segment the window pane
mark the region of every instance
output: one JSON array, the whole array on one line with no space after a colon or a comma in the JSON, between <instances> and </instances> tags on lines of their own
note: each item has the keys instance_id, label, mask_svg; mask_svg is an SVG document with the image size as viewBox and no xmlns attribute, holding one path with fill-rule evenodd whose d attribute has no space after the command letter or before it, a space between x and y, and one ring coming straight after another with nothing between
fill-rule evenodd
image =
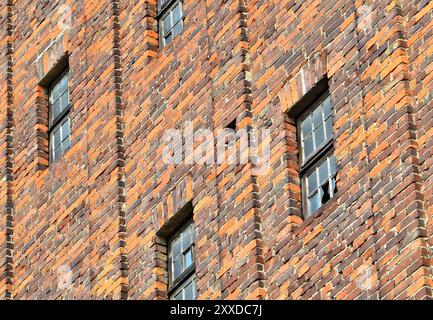
<instances>
[{"instance_id":1,"label":"window pane","mask_svg":"<svg viewBox=\"0 0 433 320\"><path fill-rule=\"evenodd\" d=\"M330 176L328 172L328 166L327 161L323 161L325 162L322 162L319 168L319 183L322 184L328 180Z\"/></svg>"},{"instance_id":2,"label":"window pane","mask_svg":"<svg viewBox=\"0 0 433 320\"><path fill-rule=\"evenodd\" d=\"M62 153L61 146L59 146L55 148L54 151L53 160L57 160L61 155Z\"/></svg>"},{"instance_id":3,"label":"window pane","mask_svg":"<svg viewBox=\"0 0 433 320\"><path fill-rule=\"evenodd\" d=\"M56 121L61 112L66 109L69 105L68 81L68 74L66 73L60 78L55 81L57 82L52 85L49 93L50 99L50 108L51 122Z\"/></svg>"},{"instance_id":4,"label":"window pane","mask_svg":"<svg viewBox=\"0 0 433 320\"><path fill-rule=\"evenodd\" d=\"M191 223L190 232L191 240L191 244L192 246L195 242L195 230L192 224Z\"/></svg>"},{"instance_id":5,"label":"window pane","mask_svg":"<svg viewBox=\"0 0 433 320\"><path fill-rule=\"evenodd\" d=\"M196 298L196 291L195 278L193 275L193 277L186 280L181 284L179 286L177 290L176 290L171 298L173 300L195 300Z\"/></svg>"},{"instance_id":6,"label":"window pane","mask_svg":"<svg viewBox=\"0 0 433 320\"><path fill-rule=\"evenodd\" d=\"M177 24L182 18L182 9L180 1L175 7L173 11L173 24Z\"/></svg>"},{"instance_id":7,"label":"window pane","mask_svg":"<svg viewBox=\"0 0 433 320\"><path fill-rule=\"evenodd\" d=\"M54 139L53 138L54 147L58 147L61 143L62 141L61 132L60 128L56 128L53 135Z\"/></svg>"},{"instance_id":8,"label":"window pane","mask_svg":"<svg viewBox=\"0 0 433 320\"><path fill-rule=\"evenodd\" d=\"M195 298L195 290L193 280L186 286L184 291L185 293L185 300L194 300Z\"/></svg>"},{"instance_id":9,"label":"window pane","mask_svg":"<svg viewBox=\"0 0 433 320\"><path fill-rule=\"evenodd\" d=\"M331 175L335 175L337 170L336 165L335 156L333 155L331 155L329 159L329 164Z\"/></svg>"},{"instance_id":10,"label":"window pane","mask_svg":"<svg viewBox=\"0 0 433 320\"><path fill-rule=\"evenodd\" d=\"M190 247L192 243L191 234L191 228L190 226L185 229L185 230L182 234L182 249L183 251Z\"/></svg>"},{"instance_id":11,"label":"window pane","mask_svg":"<svg viewBox=\"0 0 433 320\"><path fill-rule=\"evenodd\" d=\"M171 42L173 38L172 34L171 33L167 35L164 39L164 44L167 45L170 43L171 43Z\"/></svg>"},{"instance_id":12,"label":"window pane","mask_svg":"<svg viewBox=\"0 0 433 320\"><path fill-rule=\"evenodd\" d=\"M61 112L60 100L56 100L53 105L52 108L52 119L53 121L58 117Z\"/></svg>"},{"instance_id":13,"label":"window pane","mask_svg":"<svg viewBox=\"0 0 433 320\"><path fill-rule=\"evenodd\" d=\"M53 129L51 136L50 146L52 150L52 154L53 160L57 159L71 146L70 133L70 120L68 116L63 122Z\"/></svg>"},{"instance_id":14,"label":"window pane","mask_svg":"<svg viewBox=\"0 0 433 320\"><path fill-rule=\"evenodd\" d=\"M197 296L196 286L196 282L195 277L192 282L193 295L193 299L195 300Z\"/></svg>"},{"instance_id":15,"label":"window pane","mask_svg":"<svg viewBox=\"0 0 433 320\"><path fill-rule=\"evenodd\" d=\"M315 131L315 142L316 142L315 146L316 148L320 146L324 143L325 139L325 136L324 129L323 125L320 125Z\"/></svg>"},{"instance_id":16,"label":"window pane","mask_svg":"<svg viewBox=\"0 0 433 320\"><path fill-rule=\"evenodd\" d=\"M175 294L174 300L183 300L183 293L181 290L176 296Z\"/></svg>"},{"instance_id":17,"label":"window pane","mask_svg":"<svg viewBox=\"0 0 433 320\"><path fill-rule=\"evenodd\" d=\"M177 238L177 239L173 241L172 246L172 252L171 252L173 259L180 257L181 253L181 245L180 238Z\"/></svg>"},{"instance_id":18,"label":"window pane","mask_svg":"<svg viewBox=\"0 0 433 320\"><path fill-rule=\"evenodd\" d=\"M308 213L310 214L317 210L321 205L321 197L320 192L318 192L312 196L308 201Z\"/></svg>"},{"instance_id":19,"label":"window pane","mask_svg":"<svg viewBox=\"0 0 433 320\"><path fill-rule=\"evenodd\" d=\"M62 147L63 151L64 152L69 149L69 148L71 145L70 139L69 136L64 140L63 145Z\"/></svg>"},{"instance_id":20,"label":"window pane","mask_svg":"<svg viewBox=\"0 0 433 320\"><path fill-rule=\"evenodd\" d=\"M66 91L67 93L68 83L68 74L66 73L60 81L59 94L59 95L63 95Z\"/></svg>"},{"instance_id":21,"label":"window pane","mask_svg":"<svg viewBox=\"0 0 433 320\"><path fill-rule=\"evenodd\" d=\"M50 91L50 96L51 102L54 102L67 91L68 83L68 75L66 72L61 78L57 79L55 83L53 83L53 84Z\"/></svg>"},{"instance_id":22,"label":"window pane","mask_svg":"<svg viewBox=\"0 0 433 320\"><path fill-rule=\"evenodd\" d=\"M193 243L193 227L191 223L184 230L179 233L175 239L171 241L170 250L169 254L172 261L171 268L172 268L171 273L172 281L176 280L180 276L185 272L187 268L194 264L194 260L192 247Z\"/></svg>"},{"instance_id":23,"label":"window pane","mask_svg":"<svg viewBox=\"0 0 433 320\"><path fill-rule=\"evenodd\" d=\"M62 132L62 140L65 140L68 136L69 138L70 132L70 122L68 117L64 123L63 123L61 128Z\"/></svg>"},{"instance_id":24,"label":"window pane","mask_svg":"<svg viewBox=\"0 0 433 320\"><path fill-rule=\"evenodd\" d=\"M312 135L310 135L306 137L304 141L304 147L303 145L304 151L304 160L310 155L311 155L314 150L313 139Z\"/></svg>"},{"instance_id":25,"label":"window pane","mask_svg":"<svg viewBox=\"0 0 433 320\"><path fill-rule=\"evenodd\" d=\"M328 96L323 103L323 109L324 117L326 118L332 114L332 109L331 98L332 97Z\"/></svg>"},{"instance_id":26,"label":"window pane","mask_svg":"<svg viewBox=\"0 0 433 320\"><path fill-rule=\"evenodd\" d=\"M161 9L164 5L170 1L171 0L158 0L158 8Z\"/></svg>"},{"instance_id":27,"label":"window pane","mask_svg":"<svg viewBox=\"0 0 433 320\"><path fill-rule=\"evenodd\" d=\"M322 110L320 106L313 111L313 120L314 128L316 128L320 125L322 124Z\"/></svg>"},{"instance_id":28,"label":"window pane","mask_svg":"<svg viewBox=\"0 0 433 320\"><path fill-rule=\"evenodd\" d=\"M168 14L163 20L163 34L165 35L170 31L172 26L171 25L171 14Z\"/></svg>"},{"instance_id":29,"label":"window pane","mask_svg":"<svg viewBox=\"0 0 433 320\"><path fill-rule=\"evenodd\" d=\"M319 208L325 203L329 201L334 195L337 191L335 176L337 171L336 166L335 159L334 155L324 157L326 158L320 162L313 167L314 172L307 176L307 185L304 191L307 197L307 204L308 210L307 215L312 213ZM317 187L319 189L313 189Z\"/></svg>"},{"instance_id":30,"label":"window pane","mask_svg":"<svg viewBox=\"0 0 433 320\"><path fill-rule=\"evenodd\" d=\"M316 170L314 170L314 172L307 178L308 182L308 190L307 194L309 194L316 190L318 186L317 181L317 177Z\"/></svg>"},{"instance_id":31,"label":"window pane","mask_svg":"<svg viewBox=\"0 0 433 320\"><path fill-rule=\"evenodd\" d=\"M192 252L193 251L189 250L184 254L184 258L185 268L186 269L192 265L193 263L193 259Z\"/></svg>"},{"instance_id":32,"label":"window pane","mask_svg":"<svg viewBox=\"0 0 433 320\"><path fill-rule=\"evenodd\" d=\"M62 115L62 112L69 107L68 78L68 73L65 73L60 77L50 86L49 92L50 108L49 112L50 114L50 126L61 121L55 128L50 128L52 137L50 144L52 159L55 160L59 158L71 145L70 137L70 123L69 114Z\"/></svg>"},{"instance_id":33,"label":"window pane","mask_svg":"<svg viewBox=\"0 0 433 320\"><path fill-rule=\"evenodd\" d=\"M67 92L63 93L63 94L60 99L61 99L61 109L62 111L68 107L69 103L68 92Z\"/></svg>"},{"instance_id":34,"label":"window pane","mask_svg":"<svg viewBox=\"0 0 433 320\"><path fill-rule=\"evenodd\" d=\"M181 33L182 29L183 29L183 25L182 21L180 21L173 27L172 34L173 32L173 36L175 36Z\"/></svg>"},{"instance_id":35,"label":"window pane","mask_svg":"<svg viewBox=\"0 0 433 320\"><path fill-rule=\"evenodd\" d=\"M57 84L56 82L52 88L51 94L52 96L52 101L56 101L59 97L61 92L60 84L58 81Z\"/></svg>"},{"instance_id":36,"label":"window pane","mask_svg":"<svg viewBox=\"0 0 433 320\"><path fill-rule=\"evenodd\" d=\"M173 260L173 277L172 279L173 281L177 279L181 274L183 270L182 271L182 266L181 257L179 257Z\"/></svg>"},{"instance_id":37,"label":"window pane","mask_svg":"<svg viewBox=\"0 0 433 320\"><path fill-rule=\"evenodd\" d=\"M332 117L330 117L326 119L326 136L327 138L331 138L333 135L333 121Z\"/></svg>"},{"instance_id":38,"label":"window pane","mask_svg":"<svg viewBox=\"0 0 433 320\"><path fill-rule=\"evenodd\" d=\"M302 132L303 133L303 137L305 137L311 133L312 131L312 126L311 117L309 116L302 122L301 126Z\"/></svg>"}]
</instances>

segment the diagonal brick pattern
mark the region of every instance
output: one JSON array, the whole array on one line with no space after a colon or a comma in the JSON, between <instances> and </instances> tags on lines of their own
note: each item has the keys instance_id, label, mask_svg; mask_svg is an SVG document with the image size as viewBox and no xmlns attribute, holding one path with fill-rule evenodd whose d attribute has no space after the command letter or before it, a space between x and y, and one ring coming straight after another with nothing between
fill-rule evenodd
<instances>
[{"instance_id":1,"label":"diagonal brick pattern","mask_svg":"<svg viewBox=\"0 0 433 320\"><path fill-rule=\"evenodd\" d=\"M167 299L170 293L168 247L169 234L183 221L185 208L191 206L195 230L195 279L198 299L432 299L433 109L433 2L409 0L268 0L183 0L183 31L162 49L159 42L157 0L90 0L55 2L20 0L1 3L0 86L0 299ZM303 218L297 121L303 103L327 85L333 106L333 149L338 169L336 195L309 218ZM207 163L189 149L188 130L207 129L211 134L229 126L252 136L255 129L270 131L269 169L258 172L252 159L238 164ZM46 88L56 73L68 66L71 110L71 148L56 162L50 161L49 108ZM168 129L176 129L184 135L178 146L183 148L183 163L164 163L164 136ZM192 138L192 147L200 143Z\"/></svg>"}]
</instances>

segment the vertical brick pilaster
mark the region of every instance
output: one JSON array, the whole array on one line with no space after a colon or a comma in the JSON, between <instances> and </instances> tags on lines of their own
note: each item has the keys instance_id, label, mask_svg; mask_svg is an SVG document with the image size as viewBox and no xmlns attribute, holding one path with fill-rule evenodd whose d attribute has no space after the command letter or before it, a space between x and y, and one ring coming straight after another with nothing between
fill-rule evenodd
<instances>
[{"instance_id":1,"label":"vertical brick pilaster","mask_svg":"<svg viewBox=\"0 0 433 320\"><path fill-rule=\"evenodd\" d=\"M14 202L13 198L14 186L14 176L13 172L14 158L14 113L13 92L14 88L13 69L13 1L8 1L1 6L2 16L1 26L2 40L0 46L2 57L0 61L1 78L0 98L1 102L0 121L0 151L1 155L0 164L1 179L0 186L0 225L2 230L0 236L0 299L12 299L14 290Z\"/></svg>"},{"instance_id":2,"label":"vertical brick pilaster","mask_svg":"<svg viewBox=\"0 0 433 320\"><path fill-rule=\"evenodd\" d=\"M122 88L122 72L120 40L121 35L120 32L121 26L119 20L120 13L119 0L112 0L113 20L113 51L114 67L113 76L115 92L116 118L116 128L117 156L117 161L118 197L117 205L119 214L119 244L120 252L119 265L121 276L121 292L120 296L123 300L128 298L128 265L127 256L126 237L127 237L125 204L126 198L125 156L124 131L125 124L124 119L123 93Z\"/></svg>"},{"instance_id":3,"label":"vertical brick pilaster","mask_svg":"<svg viewBox=\"0 0 433 320\"><path fill-rule=\"evenodd\" d=\"M258 196L259 192L258 181L253 172L254 167L250 157L248 162L217 169L222 176L217 180L218 204L218 233L220 244L221 269L216 273L221 282L221 299L231 299L241 297L251 299L263 299L266 295L264 284L265 275L260 207ZM221 129L236 118L238 132L244 132L250 144L254 133L251 89L250 51L248 19L249 2L241 0L227 3L220 5L230 13L225 15L218 14L213 16L209 22L212 26L223 25L231 26L224 34L212 33L213 29L209 30L209 57L219 60L221 69L216 68L211 73L212 88L214 93L221 92L223 94L213 96L214 122L215 128ZM208 4L208 17L215 13L218 1L214 1ZM239 150L240 154L246 153L249 157L251 153L250 146L245 150ZM230 178L228 183L223 176ZM230 54L230 59L223 59Z\"/></svg>"},{"instance_id":4,"label":"vertical brick pilaster","mask_svg":"<svg viewBox=\"0 0 433 320\"><path fill-rule=\"evenodd\" d=\"M377 25L376 32L385 34L380 43L387 48L377 57L377 63L366 68L361 77L366 85L364 90L365 126L367 134L367 152L369 159L369 174L372 193L373 225L375 231L373 236L375 249L374 257L378 272L378 277L382 287L378 290L379 298L388 299L404 299L412 297L418 292L410 288L418 285L418 281L426 276L424 270L426 262L426 236L424 202L417 137L417 126L415 117L413 88L411 88L410 57L408 53L408 42L406 26L406 17L398 1L388 1L385 6L386 10L382 14L386 17L387 25ZM378 44L372 47L372 43L368 43L362 48L361 55L368 50L381 50ZM386 255L397 247L399 253L395 259L387 262ZM410 261L414 261L408 265L408 270L403 269L398 261ZM372 11L381 16L377 8L373 5ZM407 277L405 281L400 278L403 274ZM413 250L407 249L414 246Z\"/></svg>"}]
</instances>

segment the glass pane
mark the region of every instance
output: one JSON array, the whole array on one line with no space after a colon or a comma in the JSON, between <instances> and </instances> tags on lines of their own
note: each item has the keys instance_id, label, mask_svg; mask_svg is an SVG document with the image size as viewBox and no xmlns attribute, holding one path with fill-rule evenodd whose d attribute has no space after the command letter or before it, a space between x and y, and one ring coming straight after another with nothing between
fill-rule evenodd
<instances>
[{"instance_id":1,"label":"glass pane","mask_svg":"<svg viewBox=\"0 0 433 320\"><path fill-rule=\"evenodd\" d=\"M61 90L60 88L60 84L57 82L52 88L52 93L51 91L52 97L52 101L56 101L59 98Z\"/></svg>"},{"instance_id":2,"label":"glass pane","mask_svg":"<svg viewBox=\"0 0 433 320\"><path fill-rule=\"evenodd\" d=\"M58 147L54 149L54 153L53 157L55 161L56 160L61 156L62 152L60 145L59 147Z\"/></svg>"},{"instance_id":3,"label":"glass pane","mask_svg":"<svg viewBox=\"0 0 433 320\"><path fill-rule=\"evenodd\" d=\"M160 10L164 5L170 1L171 0L158 0L158 6Z\"/></svg>"},{"instance_id":4,"label":"glass pane","mask_svg":"<svg viewBox=\"0 0 433 320\"><path fill-rule=\"evenodd\" d=\"M331 98L332 97L328 96L323 103L323 109L324 117L326 118L332 114L332 105Z\"/></svg>"},{"instance_id":5,"label":"glass pane","mask_svg":"<svg viewBox=\"0 0 433 320\"><path fill-rule=\"evenodd\" d=\"M61 137L61 132L60 128L56 128L53 134L53 141L54 147L55 147L59 146L62 140Z\"/></svg>"},{"instance_id":6,"label":"glass pane","mask_svg":"<svg viewBox=\"0 0 433 320\"><path fill-rule=\"evenodd\" d=\"M181 33L183 28L183 24L181 20L180 22L179 22L174 26L172 31L173 35L174 36L175 36Z\"/></svg>"},{"instance_id":7,"label":"glass pane","mask_svg":"<svg viewBox=\"0 0 433 320\"><path fill-rule=\"evenodd\" d=\"M185 300L195 300L194 285L192 280L185 288L184 290L185 294Z\"/></svg>"},{"instance_id":8,"label":"glass pane","mask_svg":"<svg viewBox=\"0 0 433 320\"><path fill-rule=\"evenodd\" d=\"M335 175L337 170L336 166L336 162L335 157L334 155L331 155L329 159L329 166L331 174L331 175Z\"/></svg>"},{"instance_id":9,"label":"glass pane","mask_svg":"<svg viewBox=\"0 0 433 320\"><path fill-rule=\"evenodd\" d=\"M67 90L68 86L68 76L66 73L60 81L59 94L59 95L63 95Z\"/></svg>"},{"instance_id":10,"label":"glass pane","mask_svg":"<svg viewBox=\"0 0 433 320\"><path fill-rule=\"evenodd\" d=\"M62 125L62 140L65 140L68 136L69 138L70 132L70 124L69 117Z\"/></svg>"},{"instance_id":11,"label":"glass pane","mask_svg":"<svg viewBox=\"0 0 433 320\"><path fill-rule=\"evenodd\" d=\"M190 247L192 242L191 235L191 228L190 226L185 229L185 230L182 234L182 249L183 251Z\"/></svg>"},{"instance_id":12,"label":"glass pane","mask_svg":"<svg viewBox=\"0 0 433 320\"><path fill-rule=\"evenodd\" d=\"M172 27L171 22L171 14L168 14L163 20L163 34L165 35L170 31Z\"/></svg>"},{"instance_id":13,"label":"glass pane","mask_svg":"<svg viewBox=\"0 0 433 320\"><path fill-rule=\"evenodd\" d=\"M164 39L164 45L169 45L167 44L171 43L172 39L173 38L171 33L167 35Z\"/></svg>"},{"instance_id":14,"label":"glass pane","mask_svg":"<svg viewBox=\"0 0 433 320\"><path fill-rule=\"evenodd\" d=\"M311 117L309 116L302 122L301 126L303 137L305 137L311 133L312 131L312 126Z\"/></svg>"},{"instance_id":15,"label":"glass pane","mask_svg":"<svg viewBox=\"0 0 433 320\"><path fill-rule=\"evenodd\" d=\"M315 136L316 148L320 146L324 143L325 139L325 136L324 129L323 125L320 125L315 131Z\"/></svg>"},{"instance_id":16,"label":"glass pane","mask_svg":"<svg viewBox=\"0 0 433 320\"><path fill-rule=\"evenodd\" d=\"M61 99L61 109L62 111L68 107L69 103L68 92L66 92L61 96L60 101Z\"/></svg>"},{"instance_id":17,"label":"glass pane","mask_svg":"<svg viewBox=\"0 0 433 320\"><path fill-rule=\"evenodd\" d=\"M59 115L61 113L60 100L56 100L54 103L54 105L52 107L52 120L54 121Z\"/></svg>"},{"instance_id":18,"label":"glass pane","mask_svg":"<svg viewBox=\"0 0 433 320\"><path fill-rule=\"evenodd\" d=\"M173 277L172 281L176 280L181 274L182 272L182 264L181 259L180 257L174 260L173 261Z\"/></svg>"},{"instance_id":19,"label":"glass pane","mask_svg":"<svg viewBox=\"0 0 433 320\"><path fill-rule=\"evenodd\" d=\"M312 135L310 135L306 137L304 141L304 160L310 155L311 155L314 150L313 139Z\"/></svg>"},{"instance_id":20,"label":"glass pane","mask_svg":"<svg viewBox=\"0 0 433 320\"><path fill-rule=\"evenodd\" d=\"M322 124L322 110L320 106L313 111L313 118L314 128L316 128L320 125Z\"/></svg>"},{"instance_id":21,"label":"glass pane","mask_svg":"<svg viewBox=\"0 0 433 320\"><path fill-rule=\"evenodd\" d=\"M329 179L330 176L328 172L328 166L327 161L323 161L325 162L322 162L319 168L319 181L320 185L322 184Z\"/></svg>"},{"instance_id":22,"label":"glass pane","mask_svg":"<svg viewBox=\"0 0 433 320\"><path fill-rule=\"evenodd\" d=\"M183 293L181 290L176 296L175 294L174 300L183 300Z\"/></svg>"},{"instance_id":23,"label":"glass pane","mask_svg":"<svg viewBox=\"0 0 433 320\"><path fill-rule=\"evenodd\" d=\"M178 23L182 18L182 9L180 1L175 8L173 10L173 23L174 25Z\"/></svg>"},{"instance_id":24,"label":"glass pane","mask_svg":"<svg viewBox=\"0 0 433 320\"><path fill-rule=\"evenodd\" d=\"M196 284L195 280L196 282L195 277L192 281L193 296L193 300L197 299L196 298L197 293L196 288Z\"/></svg>"},{"instance_id":25,"label":"glass pane","mask_svg":"<svg viewBox=\"0 0 433 320\"><path fill-rule=\"evenodd\" d=\"M70 138L68 137L63 141L62 145L63 151L66 151L71 145Z\"/></svg>"},{"instance_id":26,"label":"glass pane","mask_svg":"<svg viewBox=\"0 0 433 320\"><path fill-rule=\"evenodd\" d=\"M318 192L312 196L308 201L308 210L309 214L311 214L317 210L321 205L321 201L320 192Z\"/></svg>"},{"instance_id":27,"label":"glass pane","mask_svg":"<svg viewBox=\"0 0 433 320\"><path fill-rule=\"evenodd\" d=\"M317 178L316 169L311 175L307 177L308 185L307 193L310 194L317 189L318 185L317 182Z\"/></svg>"},{"instance_id":28,"label":"glass pane","mask_svg":"<svg viewBox=\"0 0 433 320\"><path fill-rule=\"evenodd\" d=\"M326 119L326 138L329 138L333 136L333 119L334 118L330 117Z\"/></svg>"},{"instance_id":29,"label":"glass pane","mask_svg":"<svg viewBox=\"0 0 433 320\"><path fill-rule=\"evenodd\" d=\"M177 239L173 241L172 246L172 252L171 252L173 259L180 257L181 253L181 245L180 238L177 238Z\"/></svg>"},{"instance_id":30,"label":"glass pane","mask_svg":"<svg viewBox=\"0 0 433 320\"><path fill-rule=\"evenodd\" d=\"M192 254L192 250L188 250L184 255L184 257L185 269L186 269L192 265L193 261Z\"/></svg>"}]
</instances>

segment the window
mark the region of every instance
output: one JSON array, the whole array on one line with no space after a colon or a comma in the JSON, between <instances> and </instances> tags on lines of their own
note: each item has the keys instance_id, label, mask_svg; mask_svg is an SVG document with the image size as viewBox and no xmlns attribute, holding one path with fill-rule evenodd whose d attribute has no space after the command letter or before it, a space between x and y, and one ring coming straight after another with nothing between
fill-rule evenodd
<instances>
[{"instance_id":1,"label":"window","mask_svg":"<svg viewBox=\"0 0 433 320\"><path fill-rule=\"evenodd\" d=\"M182 0L158 0L158 16L159 26L160 40L163 48L167 45L172 41L174 37L182 32L183 28L183 15Z\"/></svg>"},{"instance_id":2,"label":"window","mask_svg":"<svg viewBox=\"0 0 433 320\"><path fill-rule=\"evenodd\" d=\"M333 139L333 117L332 102L329 93L325 93L298 119L298 127L300 146L301 178L302 184L304 216L309 217L318 209L332 198L337 191L336 180L337 169L332 147Z\"/></svg>"},{"instance_id":3,"label":"window","mask_svg":"<svg viewBox=\"0 0 433 320\"><path fill-rule=\"evenodd\" d=\"M70 134L71 123L70 118L70 108L68 86L68 71L64 71L59 78L54 81L50 86L48 91L49 95L49 115L50 119L49 124L50 146L50 155L53 162L57 160L71 147Z\"/></svg>"},{"instance_id":4,"label":"window","mask_svg":"<svg viewBox=\"0 0 433 320\"><path fill-rule=\"evenodd\" d=\"M171 300L196 300L195 270L194 247L194 234L193 223L191 221L182 228L169 240L168 247L169 256L168 257L169 281L170 293L169 295Z\"/></svg>"}]
</instances>

